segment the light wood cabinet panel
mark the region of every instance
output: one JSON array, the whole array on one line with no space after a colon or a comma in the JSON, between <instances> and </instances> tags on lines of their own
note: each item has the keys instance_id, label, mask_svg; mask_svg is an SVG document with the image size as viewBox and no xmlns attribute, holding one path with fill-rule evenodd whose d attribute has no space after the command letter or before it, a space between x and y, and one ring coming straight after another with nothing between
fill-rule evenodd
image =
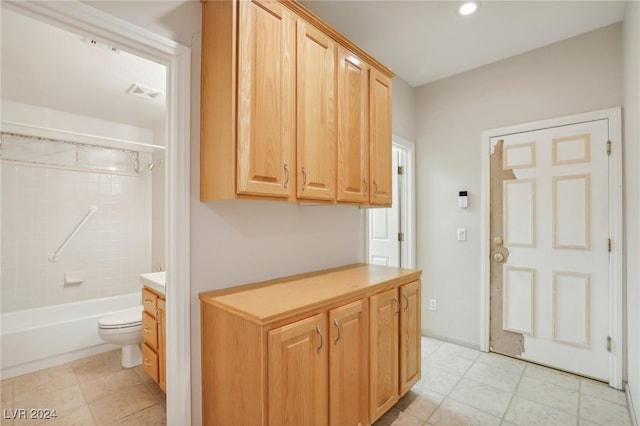
<instances>
[{"instance_id":1,"label":"light wood cabinet panel","mask_svg":"<svg viewBox=\"0 0 640 426\"><path fill-rule=\"evenodd\" d=\"M295 44L295 22L290 11L277 2L252 0L239 3L238 102L237 157L237 194L287 197L292 193L289 179L294 167L295 129L292 125L295 115L294 105L295 85L294 64Z\"/></svg>"},{"instance_id":2,"label":"light wood cabinet panel","mask_svg":"<svg viewBox=\"0 0 640 426\"><path fill-rule=\"evenodd\" d=\"M331 201L335 199L336 172L336 145L337 141L336 120L336 89L335 85L336 75L336 44L331 38L299 18L297 22L297 180L297 198L302 199L322 200Z\"/></svg>"},{"instance_id":3,"label":"light wood cabinet panel","mask_svg":"<svg viewBox=\"0 0 640 426\"><path fill-rule=\"evenodd\" d=\"M158 326L154 317L150 315L146 312L142 312L142 335L144 342L153 349L157 351L158 349Z\"/></svg>"},{"instance_id":4,"label":"light wood cabinet panel","mask_svg":"<svg viewBox=\"0 0 640 426\"><path fill-rule=\"evenodd\" d=\"M400 394L402 395L409 391L413 385L420 380L421 370L421 310L420 281L415 282L401 286L399 290L401 298L401 303L402 307L400 317Z\"/></svg>"},{"instance_id":5,"label":"light wood cabinet panel","mask_svg":"<svg viewBox=\"0 0 640 426\"><path fill-rule=\"evenodd\" d=\"M400 288L419 281L421 271L372 265L359 264L209 292L201 293L202 402L203 424L208 425L350 425L370 425L399 398L399 305L396 299ZM421 329L418 315L415 329ZM407 292L411 304L413 293Z\"/></svg>"},{"instance_id":6,"label":"light wood cabinet panel","mask_svg":"<svg viewBox=\"0 0 640 426\"><path fill-rule=\"evenodd\" d=\"M141 347L142 357L142 365L143 369L154 381L158 382L159 378L158 373L159 373L158 364L158 357L157 353L146 344L142 343Z\"/></svg>"},{"instance_id":7,"label":"light wood cabinet panel","mask_svg":"<svg viewBox=\"0 0 640 426\"><path fill-rule=\"evenodd\" d=\"M158 301L157 327L158 331L158 352L159 374L159 378L158 383L162 390L166 392L166 319L166 307L165 309L166 304L164 299L159 298Z\"/></svg>"},{"instance_id":8,"label":"light wood cabinet panel","mask_svg":"<svg viewBox=\"0 0 640 426\"><path fill-rule=\"evenodd\" d=\"M330 391L329 412L331 425L360 426L367 424L368 410L368 336L368 304L366 298L329 311L329 387Z\"/></svg>"},{"instance_id":9,"label":"light wood cabinet panel","mask_svg":"<svg viewBox=\"0 0 640 426\"><path fill-rule=\"evenodd\" d=\"M162 390L166 392L166 340L165 317L165 300L163 295L145 286L142 290L142 297L144 309L142 313L142 339L143 369L158 383Z\"/></svg>"},{"instance_id":10,"label":"light wood cabinet panel","mask_svg":"<svg viewBox=\"0 0 640 426\"><path fill-rule=\"evenodd\" d=\"M328 425L328 401L327 350L326 315L320 314L276 329L269 332L269 365L268 369L269 379L269 424L274 425Z\"/></svg>"},{"instance_id":11,"label":"light wood cabinet panel","mask_svg":"<svg viewBox=\"0 0 640 426\"><path fill-rule=\"evenodd\" d=\"M145 288L142 288L142 300L144 311L145 312L154 317L157 307L157 302L158 298L156 294Z\"/></svg>"},{"instance_id":12,"label":"light wood cabinet panel","mask_svg":"<svg viewBox=\"0 0 640 426\"><path fill-rule=\"evenodd\" d=\"M369 137L368 133L369 105L369 65L341 46L338 50L338 176L337 201L363 203L368 202L369 177Z\"/></svg>"},{"instance_id":13,"label":"light wood cabinet panel","mask_svg":"<svg viewBox=\"0 0 640 426\"><path fill-rule=\"evenodd\" d=\"M371 194L370 199L371 204L377 205L392 206L392 161L391 157L392 149L392 90L391 79L375 69L371 69L370 76L370 164Z\"/></svg>"},{"instance_id":14,"label":"light wood cabinet panel","mask_svg":"<svg viewBox=\"0 0 640 426\"><path fill-rule=\"evenodd\" d=\"M341 203L391 205L391 71L295 0L203 0L202 23L200 150L200 200L205 201L240 198Z\"/></svg>"},{"instance_id":15,"label":"light wood cabinet panel","mask_svg":"<svg viewBox=\"0 0 640 426\"><path fill-rule=\"evenodd\" d=\"M371 296L370 301L371 316L370 325L370 421L374 421L391 408L399 400L399 389L398 382L399 366L398 335L399 307L398 292L396 288Z\"/></svg>"}]
</instances>

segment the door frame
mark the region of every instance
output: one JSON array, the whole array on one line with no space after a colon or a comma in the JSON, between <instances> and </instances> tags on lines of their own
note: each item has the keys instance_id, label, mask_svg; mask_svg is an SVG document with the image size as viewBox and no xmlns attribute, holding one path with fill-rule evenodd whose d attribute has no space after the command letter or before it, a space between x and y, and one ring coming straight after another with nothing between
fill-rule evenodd
<instances>
[{"instance_id":1,"label":"door frame","mask_svg":"<svg viewBox=\"0 0 640 426\"><path fill-rule=\"evenodd\" d=\"M609 360L609 385L617 389L622 389L623 359L623 350L625 346L623 340L623 258L624 254L623 225L622 152L621 107L601 110L487 130L481 133L482 155L481 183L482 187L481 208L481 243L480 334L480 349L485 352L489 352L490 344L490 257L490 170L491 138L505 136L518 133L605 119L609 120L609 137L612 147L609 163L609 231L612 241L612 248L609 260L609 334L612 339L612 348Z\"/></svg>"},{"instance_id":2,"label":"door frame","mask_svg":"<svg viewBox=\"0 0 640 426\"><path fill-rule=\"evenodd\" d=\"M415 189L415 144L393 134L392 139L392 145L404 152L406 156L405 175L405 196L401 201L403 205L401 211L402 216L401 221L405 234L405 245L401 246L402 252L402 259L406 259L401 267L412 268L416 268L416 237L415 233L416 227L415 220L415 198L416 194ZM365 215L365 262L369 260L369 228L370 224L368 212Z\"/></svg>"},{"instance_id":3,"label":"door frame","mask_svg":"<svg viewBox=\"0 0 640 426\"><path fill-rule=\"evenodd\" d=\"M90 35L97 40L167 66L167 148L165 162L166 171L165 190L165 229L167 276L166 298L167 312L167 424L191 424L191 360L190 331L190 179L190 132L191 48L185 46L88 5L79 1L51 2L3 1L3 6L36 19L78 34Z\"/></svg>"}]
</instances>

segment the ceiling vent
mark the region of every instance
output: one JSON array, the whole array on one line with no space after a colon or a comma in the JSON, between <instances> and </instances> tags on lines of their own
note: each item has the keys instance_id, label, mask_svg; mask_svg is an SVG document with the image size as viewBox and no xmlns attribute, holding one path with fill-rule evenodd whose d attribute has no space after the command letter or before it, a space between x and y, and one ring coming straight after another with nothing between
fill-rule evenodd
<instances>
[{"instance_id":1,"label":"ceiling vent","mask_svg":"<svg viewBox=\"0 0 640 426\"><path fill-rule=\"evenodd\" d=\"M88 38L84 38L81 40L85 43L98 48L114 53L118 54L120 53L118 49L116 48L100 42L96 40Z\"/></svg>"},{"instance_id":2,"label":"ceiling vent","mask_svg":"<svg viewBox=\"0 0 640 426\"><path fill-rule=\"evenodd\" d=\"M141 97L150 100L155 100L164 93L160 91L143 86L136 83L131 86L127 92L132 95Z\"/></svg>"}]
</instances>

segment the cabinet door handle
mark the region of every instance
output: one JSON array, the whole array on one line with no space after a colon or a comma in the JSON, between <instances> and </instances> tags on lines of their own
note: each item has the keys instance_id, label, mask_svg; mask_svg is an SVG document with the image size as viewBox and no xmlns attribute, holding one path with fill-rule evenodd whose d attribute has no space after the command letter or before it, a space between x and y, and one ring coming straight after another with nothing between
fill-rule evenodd
<instances>
[{"instance_id":1,"label":"cabinet door handle","mask_svg":"<svg viewBox=\"0 0 640 426\"><path fill-rule=\"evenodd\" d=\"M301 185L301 189L304 191L306 187L307 174L306 169L303 165L301 168L301 169L303 180L303 181Z\"/></svg>"},{"instance_id":2,"label":"cabinet door handle","mask_svg":"<svg viewBox=\"0 0 640 426\"><path fill-rule=\"evenodd\" d=\"M153 364L149 362L145 359L144 361L144 365L149 366L150 366Z\"/></svg>"},{"instance_id":3,"label":"cabinet door handle","mask_svg":"<svg viewBox=\"0 0 640 426\"><path fill-rule=\"evenodd\" d=\"M337 336L334 341L334 344L337 345L339 340L340 340L341 335L340 330L340 326L339 322L337 318L334 319L334 324L337 330Z\"/></svg>"},{"instance_id":4,"label":"cabinet door handle","mask_svg":"<svg viewBox=\"0 0 640 426\"><path fill-rule=\"evenodd\" d=\"M320 344L318 348L317 347L317 351L318 355L321 351L323 346L323 338L321 330L318 324L316 327L316 331L320 339Z\"/></svg>"},{"instance_id":5,"label":"cabinet door handle","mask_svg":"<svg viewBox=\"0 0 640 426\"><path fill-rule=\"evenodd\" d=\"M368 191L368 184L366 178L367 177L363 177L363 195L366 196Z\"/></svg>"},{"instance_id":6,"label":"cabinet door handle","mask_svg":"<svg viewBox=\"0 0 640 426\"><path fill-rule=\"evenodd\" d=\"M400 303L397 297L395 296L394 295L393 299L396 304L396 308L395 315L398 315L400 310Z\"/></svg>"},{"instance_id":7,"label":"cabinet door handle","mask_svg":"<svg viewBox=\"0 0 640 426\"><path fill-rule=\"evenodd\" d=\"M159 316L159 312L160 308L158 308L160 307L156 308L155 314L154 316L156 320L156 323L159 323L160 321Z\"/></svg>"},{"instance_id":8,"label":"cabinet door handle","mask_svg":"<svg viewBox=\"0 0 640 426\"><path fill-rule=\"evenodd\" d=\"M284 167L285 179L283 185L284 189L286 190L288 186L289 179L289 175L288 164L286 163L285 162Z\"/></svg>"},{"instance_id":9,"label":"cabinet door handle","mask_svg":"<svg viewBox=\"0 0 640 426\"><path fill-rule=\"evenodd\" d=\"M405 293L407 292L403 293L403 296L405 300L406 304L403 310L405 312L406 312L409 306L409 300L407 294Z\"/></svg>"},{"instance_id":10,"label":"cabinet door handle","mask_svg":"<svg viewBox=\"0 0 640 426\"><path fill-rule=\"evenodd\" d=\"M152 299L144 299L144 303L146 304L150 304L152 303Z\"/></svg>"},{"instance_id":11,"label":"cabinet door handle","mask_svg":"<svg viewBox=\"0 0 640 426\"><path fill-rule=\"evenodd\" d=\"M149 328L145 327L143 328L144 332L149 333L150 333L153 331Z\"/></svg>"},{"instance_id":12,"label":"cabinet door handle","mask_svg":"<svg viewBox=\"0 0 640 426\"><path fill-rule=\"evenodd\" d=\"M378 187L377 180L374 179L373 181L374 187L375 185L374 195L377 195L378 191Z\"/></svg>"}]
</instances>

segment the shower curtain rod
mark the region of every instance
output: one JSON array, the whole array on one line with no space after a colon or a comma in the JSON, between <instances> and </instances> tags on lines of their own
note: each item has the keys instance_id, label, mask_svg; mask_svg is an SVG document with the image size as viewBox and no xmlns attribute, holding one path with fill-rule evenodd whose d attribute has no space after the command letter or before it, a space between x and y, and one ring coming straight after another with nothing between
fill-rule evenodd
<instances>
[{"instance_id":1,"label":"shower curtain rod","mask_svg":"<svg viewBox=\"0 0 640 426\"><path fill-rule=\"evenodd\" d=\"M59 247L55 252L50 254L49 258L48 258L50 262L56 262L60 254L66 246L90 217L99 209L95 206L90 206L88 213L84 217Z\"/></svg>"}]
</instances>

